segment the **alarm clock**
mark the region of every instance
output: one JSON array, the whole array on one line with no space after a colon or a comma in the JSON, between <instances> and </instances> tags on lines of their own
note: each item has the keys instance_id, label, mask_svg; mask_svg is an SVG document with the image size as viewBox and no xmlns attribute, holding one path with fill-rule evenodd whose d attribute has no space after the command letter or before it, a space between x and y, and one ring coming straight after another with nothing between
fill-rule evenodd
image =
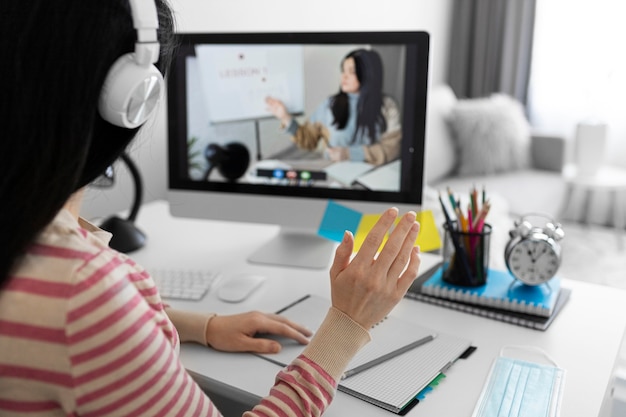
<instances>
[{"instance_id":1,"label":"alarm clock","mask_svg":"<svg viewBox=\"0 0 626 417\"><path fill-rule=\"evenodd\" d=\"M504 255L507 268L514 278L527 285L536 286L547 282L554 277L561 263L561 249L559 241L565 236L561 225L548 216L537 214L527 214L515 221L515 227L509 232L510 238L506 246ZM537 219L541 221L540 225L533 221Z\"/></svg>"}]
</instances>

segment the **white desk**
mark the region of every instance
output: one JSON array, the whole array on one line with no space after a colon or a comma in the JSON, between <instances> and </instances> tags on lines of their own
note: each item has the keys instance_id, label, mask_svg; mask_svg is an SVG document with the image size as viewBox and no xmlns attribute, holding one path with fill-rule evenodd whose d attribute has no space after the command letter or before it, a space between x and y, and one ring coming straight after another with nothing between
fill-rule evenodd
<instances>
[{"instance_id":1,"label":"white desk","mask_svg":"<svg viewBox=\"0 0 626 417\"><path fill-rule=\"evenodd\" d=\"M426 399L409 412L408 416L470 416L483 386L491 363L504 345L533 345L543 348L567 371L561 416L604 416L610 406L608 400L615 363L626 325L626 291L579 282L564 280L563 285L573 289L570 301L546 332L536 331L406 299L392 311L393 315L470 339L478 349L469 359L458 361L447 373L447 377ZM224 314L253 310L275 311L308 292L329 297L328 271L324 270L308 270L254 265L246 262L246 257L266 241L279 228L271 226L179 219L170 217L166 203L156 202L144 206L139 213L138 225L148 236L147 246L131 255L135 260L146 267L203 268L220 270L226 279L237 272L252 271L266 275L270 279L244 303L228 304L217 300L213 292L199 302L175 302L176 307L197 311L213 311ZM273 383L279 367L253 355L220 353L197 345L182 345L181 356L186 367L192 371L259 396L265 395ZM339 392L325 416L391 416L388 412L343 393Z\"/></svg>"}]
</instances>

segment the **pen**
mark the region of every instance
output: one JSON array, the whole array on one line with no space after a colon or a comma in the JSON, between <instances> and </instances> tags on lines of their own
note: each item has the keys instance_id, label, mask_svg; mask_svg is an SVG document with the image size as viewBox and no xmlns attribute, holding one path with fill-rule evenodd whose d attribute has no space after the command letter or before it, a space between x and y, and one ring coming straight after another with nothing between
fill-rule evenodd
<instances>
[{"instance_id":1,"label":"pen","mask_svg":"<svg viewBox=\"0 0 626 417\"><path fill-rule=\"evenodd\" d=\"M310 294L307 294L301 298L282 308L275 313L276 314L280 314L285 311L297 304L305 300L310 297Z\"/></svg>"},{"instance_id":2,"label":"pen","mask_svg":"<svg viewBox=\"0 0 626 417\"><path fill-rule=\"evenodd\" d=\"M343 375L341 379L345 379L349 377L371 368L393 358L398 356L430 341L434 339L434 335L428 335L428 336L413 342L400 348L367 362L352 369L346 371Z\"/></svg>"}]
</instances>

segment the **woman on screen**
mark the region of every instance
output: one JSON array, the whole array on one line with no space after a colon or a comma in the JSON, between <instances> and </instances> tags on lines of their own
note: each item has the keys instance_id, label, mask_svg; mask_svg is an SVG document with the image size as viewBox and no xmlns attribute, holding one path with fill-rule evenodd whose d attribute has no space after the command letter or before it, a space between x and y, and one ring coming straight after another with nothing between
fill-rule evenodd
<instances>
[{"instance_id":1,"label":"woman on screen","mask_svg":"<svg viewBox=\"0 0 626 417\"><path fill-rule=\"evenodd\" d=\"M382 93L383 64L379 54L374 50L358 49L351 52L341 61L341 82L339 92L323 101L305 123L301 125L290 115L282 101L271 96L265 99L270 111L278 118L297 146L308 151L317 150L320 139L326 147L325 153L331 161L351 160L356 161L363 161L376 165L380 165L398 158L402 136L400 114L396 103L392 98Z\"/></svg>"},{"instance_id":2,"label":"woman on screen","mask_svg":"<svg viewBox=\"0 0 626 417\"><path fill-rule=\"evenodd\" d=\"M141 129L150 129L155 119L144 119L138 109L158 108L158 94L131 94L130 84L145 87L159 85L160 74L165 72L172 51L173 15L165 0L54 0L3 0L0 4L0 92L0 121L5 132L0 144L0 199L3 203L0 224L0 415L98 416L221 416L220 412L186 371L178 355L179 342L195 342L216 350L274 353L280 346L255 334L268 333L286 336L307 345L303 353L286 368L279 371L272 390L246 416L321 415L332 400L341 374L355 353L370 339L368 329L387 315L402 298L416 275L420 261L417 249L413 247L419 229L414 213L406 213L394 228L378 257L376 251L399 214L393 207L384 213L357 255L352 258L353 236L347 232L335 255L330 271L332 305L321 327L309 341L310 331L274 315L254 312L228 316L175 310L164 304L151 276L131 259L107 246L110 235L79 217L82 189L117 159ZM111 90L130 97L136 106L119 106L119 113L109 112ZM138 73L137 84L128 81ZM120 90L113 87L117 81L122 81ZM159 29L148 25L158 20Z\"/></svg>"}]
</instances>

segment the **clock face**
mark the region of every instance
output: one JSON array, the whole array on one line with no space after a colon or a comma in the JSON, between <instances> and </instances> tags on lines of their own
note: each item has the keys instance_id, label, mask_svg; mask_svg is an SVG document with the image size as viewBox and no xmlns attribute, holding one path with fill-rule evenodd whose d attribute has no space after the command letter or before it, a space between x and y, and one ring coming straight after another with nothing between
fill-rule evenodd
<instances>
[{"instance_id":1,"label":"clock face","mask_svg":"<svg viewBox=\"0 0 626 417\"><path fill-rule=\"evenodd\" d=\"M551 279L556 273L560 263L559 256L552 245L545 240L529 239L525 239L518 243L510 252L507 260L508 266L511 272L516 278L525 283L531 285L539 285Z\"/></svg>"}]
</instances>

